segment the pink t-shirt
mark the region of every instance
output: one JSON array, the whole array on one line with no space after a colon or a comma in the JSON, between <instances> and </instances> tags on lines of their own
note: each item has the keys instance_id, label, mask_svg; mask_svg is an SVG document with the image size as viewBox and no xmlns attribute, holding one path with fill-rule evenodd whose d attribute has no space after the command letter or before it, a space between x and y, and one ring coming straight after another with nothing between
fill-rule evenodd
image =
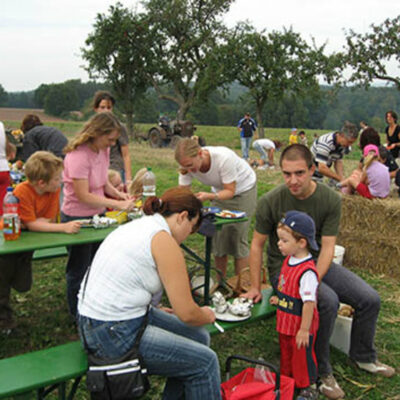
<instances>
[{"instance_id":1,"label":"pink t-shirt","mask_svg":"<svg viewBox=\"0 0 400 400\"><path fill-rule=\"evenodd\" d=\"M371 165L367 168L367 174L369 183L368 187L370 192L372 196L380 198L386 198L390 193L390 183L391 185L390 174L388 168L383 164L378 161L373 161Z\"/></svg>"},{"instance_id":2,"label":"pink t-shirt","mask_svg":"<svg viewBox=\"0 0 400 400\"><path fill-rule=\"evenodd\" d=\"M89 148L85 143L73 151L68 153L64 160L64 170L63 174L64 190L63 188L64 197L62 207L62 212L67 215L72 216L80 216L84 217L91 216L105 212L105 207L92 207L81 202L77 199L73 186L73 179L87 179L89 186L89 192L99 196L105 197L104 191L107 180L107 174L109 163L109 149L101 150L97 153Z\"/></svg>"}]
</instances>

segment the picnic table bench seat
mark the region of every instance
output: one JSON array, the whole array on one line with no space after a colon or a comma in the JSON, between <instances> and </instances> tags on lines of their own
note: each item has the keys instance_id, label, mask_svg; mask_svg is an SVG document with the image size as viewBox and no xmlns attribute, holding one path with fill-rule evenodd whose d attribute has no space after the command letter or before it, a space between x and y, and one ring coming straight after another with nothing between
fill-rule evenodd
<instances>
[{"instance_id":1,"label":"picnic table bench seat","mask_svg":"<svg viewBox=\"0 0 400 400\"><path fill-rule=\"evenodd\" d=\"M85 374L88 366L86 353L84 351L80 341L74 341L69 343L0 360L0 399L21 394L32 391L37 391L37 398L42 399L53 390L59 389L59 399L73 399L77 388L81 379ZM228 331L265 318L275 313L275 308L269 304L269 299L272 293L272 289L265 289L263 292L263 300L252 308L252 317L246 320L238 322L220 322L226 331ZM212 325L206 326L211 335L221 333ZM66 383L70 380L75 380L68 394L67 392Z\"/></svg>"},{"instance_id":2,"label":"picnic table bench seat","mask_svg":"<svg viewBox=\"0 0 400 400\"><path fill-rule=\"evenodd\" d=\"M33 260L39 260L51 258L67 256L68 254L67 249L65 246L50 248L35 250L33 254Z\"/></svg>"}]
</instances>

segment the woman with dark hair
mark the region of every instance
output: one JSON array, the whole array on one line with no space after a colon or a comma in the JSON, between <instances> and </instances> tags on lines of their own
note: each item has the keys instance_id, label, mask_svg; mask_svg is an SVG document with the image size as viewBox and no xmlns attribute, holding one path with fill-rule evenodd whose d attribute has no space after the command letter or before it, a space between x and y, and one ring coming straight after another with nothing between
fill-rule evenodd
<instances>
[{"instance_id":1,"label":"woman with dark hair","mask_svg":"<svg viewBox=\"0 0 400 400\"><path fill-rule=\"evenodd\" d=\"M24 118L21 125L21 129L24 133L23 146L23 160L26 161L34 152L41 150L48 151L59 157L64 158L63 148L68 144L68 140L61 131L53 127L48 126L44 126L39 117L34 114L27 114Z\"/></svg>"},{"instance_id":2,"label":"woman with dark hair","mask_svg":"<svg viewBox=\"0 0 400 400\"><path fill-rule=\"evenodd\" d=\"M390 110L385 113L385 118L388 125L385 130L386 135L387 139L387 149L390 151L394 158L398 158L400 149L400 127L397 123L397 115L394 111Z\"/></svg>"},{"instance_id":3,"label":"woman with dark hair","mask_svg":"<svg viewBox=\"0 0 400 400\"><path fill-rule=\"evenodd\" d=\"M200 224L202 204L188 188L173 188L166 191L160 198L154 197L147 199L143 209L145 216L123 225L108 235L99 248L80 291L78 309L79 313L78 324L83 341L94 355L108 359L121 357L132 349L137 334L152 298L164 287L173 312L151 307L149 311L148 324L140 341L139 350L149 374L165 376L167 380L163 395L163 399L220 400L220 377L218 359L214 351L209 348L210 336L202 325L214 322L215 316L211 308L197 306L192 297L184 258L180 245Z\"/></svg>"}]
</instances>

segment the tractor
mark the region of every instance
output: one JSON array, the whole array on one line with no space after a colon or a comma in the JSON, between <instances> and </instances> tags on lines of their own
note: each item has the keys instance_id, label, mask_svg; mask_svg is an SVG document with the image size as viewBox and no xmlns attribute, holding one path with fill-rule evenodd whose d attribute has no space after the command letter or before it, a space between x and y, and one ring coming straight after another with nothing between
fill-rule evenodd
<instances>
[{"instance_id":1,"label":"tractor","mask_svg":"<svg viewBox=\"0 0 400 400\"><path fill-rule=\"evenodd\" d=\"M191 137L196 129L192 122L188 121L178 120L174 120L170 122L167 117L160 117L158 125L151 128L148 132L147 140L149 141L151 147L154 148L169 147L174 148L179 140L186 137Z\"/></svg>"}]
</instances>

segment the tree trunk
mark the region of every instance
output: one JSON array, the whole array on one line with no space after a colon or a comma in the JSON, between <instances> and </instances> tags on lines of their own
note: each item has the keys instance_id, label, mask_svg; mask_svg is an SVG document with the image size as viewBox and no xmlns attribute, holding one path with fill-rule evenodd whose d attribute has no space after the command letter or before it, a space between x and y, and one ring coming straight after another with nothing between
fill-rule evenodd
<instances>
[{"instance_id":1,"label":"tree trunk","mask_svg":"<svg viewBox=\"0 0 400 400\"><path fill-rule=\"evenodd\" d=\"M263 125L262 116L263 103L261 103L261 104L257 102L256 105L256 117L258 128L258 132L259 138L264 138L264 129Z\"/></svg>"},{"instance_id":2,"label":"tree trunk","mask_svg":"<svg viewBox=\"0 0 400 400\"><path fill-rule=\"evenodd\" d=\"M184 101L180 103L179 104L179 108L177 112L177 120L185 120L186 116L187 113L191 106L190 101Z\"/></svg>"},{"instance_id":3,"label":"tree trunk","mask_svg":"<svg viewBox=\"0 0 400 400\"><path fill-rule=\"evenodd\" d=\"M134 131L133 126L133 112L131 111L126 113L126 116L128 136L131 140L136 140L137 138L137 133Z\"/></svg>"}]
</instances>

